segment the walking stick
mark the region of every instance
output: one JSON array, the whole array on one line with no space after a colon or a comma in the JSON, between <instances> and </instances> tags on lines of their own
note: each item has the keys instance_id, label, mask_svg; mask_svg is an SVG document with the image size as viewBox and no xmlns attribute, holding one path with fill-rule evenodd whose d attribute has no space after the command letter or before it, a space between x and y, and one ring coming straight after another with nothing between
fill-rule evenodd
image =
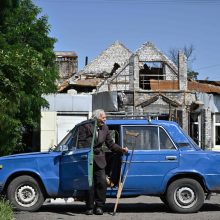
<instances>
[{"instance_id":1,"label":"walking stick","mask_svg":"<svg viewBox=\"0 0 220 220\"><path fill-rule=\"evenodd\" d=\"M132 132L126 131L126 138L127 140L127 135L130 136L135 137L135 145L134 145L132 141L132 150L129 162L128 161L128 166L124 177L123 180L124 181L121 181L122 169L122 167L121 167L119 180L118 189L117 193L116 200L114 208L113 215L114 217L116 214L116 212L120 197L121 197L122 190L129 171L133 155L135 146L136 145L136 139L139 134L140 133L134 132Z\"/></svg>"}]
</instances>

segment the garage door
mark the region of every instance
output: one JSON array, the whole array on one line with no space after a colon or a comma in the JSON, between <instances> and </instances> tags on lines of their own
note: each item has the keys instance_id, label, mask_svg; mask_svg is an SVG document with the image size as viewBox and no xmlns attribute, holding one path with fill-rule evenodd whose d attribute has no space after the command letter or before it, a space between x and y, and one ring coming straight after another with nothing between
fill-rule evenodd
<instances>
[{"instance_id":1,"label":"garage door","mask_svg":"<svg viewBox=\"0 0 220 220\"><path fill-rule=\"evenodd\" d=\"M59 143L72 128L77 124L83 121L88 119L88 116L86 115L58 115L57 118L57 143Z\"/></svg>"}]
</instances>

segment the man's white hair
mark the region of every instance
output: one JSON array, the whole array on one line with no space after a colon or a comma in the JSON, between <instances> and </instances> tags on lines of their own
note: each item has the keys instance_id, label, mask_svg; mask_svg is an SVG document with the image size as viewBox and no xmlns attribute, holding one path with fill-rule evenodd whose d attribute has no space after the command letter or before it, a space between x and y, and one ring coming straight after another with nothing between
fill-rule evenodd
<instances>
[{"instance_id":1,"label":"man's white hair","mask_svg":"<svg viewBox=\"0 0 220 220\"><path fill-rule=\"evenodd\" d=\"M92 116L93 119L98 119L99 118L101 114L105 114L105 111L102 109L97 109L93 111Z\"/></svg>"}]
</instances>

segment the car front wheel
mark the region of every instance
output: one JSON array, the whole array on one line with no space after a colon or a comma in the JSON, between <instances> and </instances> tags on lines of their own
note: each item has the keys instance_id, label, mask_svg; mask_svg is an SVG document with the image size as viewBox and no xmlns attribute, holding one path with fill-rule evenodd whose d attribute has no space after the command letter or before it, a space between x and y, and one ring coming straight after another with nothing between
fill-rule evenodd
<instances>
[{"instance_id":1,"label":"car front wheel","mask_svg":"<svg viewBox=\"0 0 220 220\"><path fill-rule=\"evenodd\" d=\"M193 179L185 178L183 179L179 179L170 184L170 185L167 190L166 199L169 206L171 210L175 212L182 213L193 213L198 211L202 206L204 202L205 194L204 196L204 191L199 182Z\"/></svg>"},{"instance_id":2,"label":"car front wheel","mask_svg":"<svg viewBox=\"0 0 220 220\"><path fill-rule=\"evenodd\" d=\"M41 188L39 184L34 178L30 176L25 175L16 178L9 184L7 192L7 196L13 207L18 210L31 211L35 211L39 209L42 205L45 199L44 198Z\"/></svg>"},{"instance_id":3,"label":"car front wheel","mask_svg":"<svg viewBox=\"0 0 220 220\"><path fill-rule=\"evenodd\" d=\"M166 205L168 205L166 196L162 195L163 196L160 196L161 201Z\"/></svg>"}]
</instances>

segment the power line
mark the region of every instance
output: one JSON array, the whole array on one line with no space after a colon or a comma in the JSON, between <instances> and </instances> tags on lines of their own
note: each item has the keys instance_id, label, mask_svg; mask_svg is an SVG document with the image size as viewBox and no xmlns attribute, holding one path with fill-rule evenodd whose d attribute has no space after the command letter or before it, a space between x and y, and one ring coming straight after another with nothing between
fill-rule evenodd
<instances>
[{"instance_id":1,"label":"power line","mask_svg":"<svg viewBox=\"0 0 220 220\"><path fill-rule=\"evenodd\" d=\"M174 0L33 0L37 2L57 3L72 3L76 2L81 3L119 3L119 4L123 3L142 4L191 4L189 5L196 4L201 4L199 5L206 4L210 5L213 4L220 4L220 1L218 0L180 0L182 1Z\"/></svg>"},{"instance_id":2,"label":"power line","mask_svg":"<svg viewBox=\"0 0 220 220\"><path fill-rule=\"evenodd\" d=\"M214 64L216 65L205 66L205 67L198 68L195 70L199 70L208 69L220 66L220 64Z\"/></svg>"}]
</instances>

